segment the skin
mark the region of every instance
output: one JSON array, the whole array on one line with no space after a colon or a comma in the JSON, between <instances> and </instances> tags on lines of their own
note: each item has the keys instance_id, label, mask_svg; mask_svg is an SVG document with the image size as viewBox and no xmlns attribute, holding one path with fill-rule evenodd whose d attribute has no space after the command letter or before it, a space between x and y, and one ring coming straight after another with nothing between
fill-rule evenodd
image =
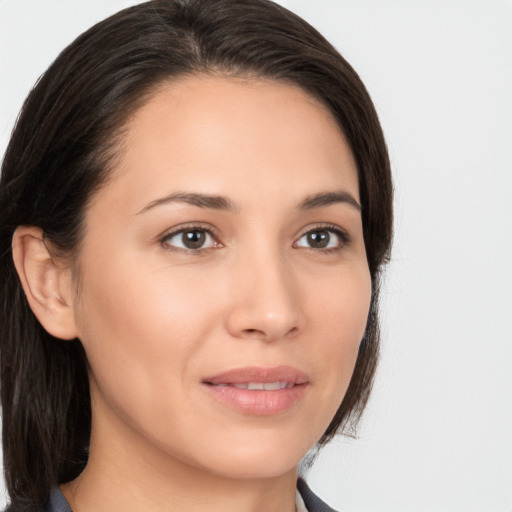
<instances>
[{"instance_id":1,"label":"skin","mask_svg":"<svg viewBox=\"0 0 512 512\"><path fill-rule=\"evenodd\" d=\"M366 324L371 288L359 209L342 197L359 202L357 170L351 151L330 112L296 86L273 82L215 76L198 76L163 85L128 122L112 179L94 197L87 210L85 235L78 260L79 288L74 287L68 266L58 270L59 293L73 314L69 333L82 339L90 366L93 420L89 463L80 478L62 487L75 512L101 511L294 511L296 471L302 457L322 435L346 393ZM218 401L205 391L203 380L209 376L244 366L272 367L281 365L293 366L308 375L307 388L299 402L280 414L256 415L235 410ZM176 193L222 196L232 204L232 209L201 207L181 201L160 200ZM201 250L183 248L180 228L209 230ZM309 196L332 192L346 195L326 204L300 208ZM329 248L312 247L306 232L329 237Z\"/></svg>"}]
</instances>

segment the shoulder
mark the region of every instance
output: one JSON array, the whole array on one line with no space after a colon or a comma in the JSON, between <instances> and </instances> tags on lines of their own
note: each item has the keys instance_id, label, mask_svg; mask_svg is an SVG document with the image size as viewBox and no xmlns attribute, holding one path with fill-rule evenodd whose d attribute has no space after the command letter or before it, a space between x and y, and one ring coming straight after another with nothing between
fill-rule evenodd
<instances>
[{"instance_id":1,"label":"shoulder","mask_svg":"<svg viewBox=\"0 0 512 512\"><path fill-rule=\"evenodd\" d=\"M47 505L39 508L33 508L29 509L25 507L21 508L10 505L3 512L28 512L30 509L30 512L72 512L72 511L67 501L62 493L58 487L55 487L51 492L49 501Z\"/></svg>"},{"instance_id":2,"label":"shoulder","mask_svg":"<svg viewBox=\"0 0 512 512\"><path fill-rule=\"evenodd\" d=\"M306 507L309 512L337 512L330 507L317 496L311 490L305 481L301 478L299 478L297 483L297 487Z\"/></svg>"}]
</instances>

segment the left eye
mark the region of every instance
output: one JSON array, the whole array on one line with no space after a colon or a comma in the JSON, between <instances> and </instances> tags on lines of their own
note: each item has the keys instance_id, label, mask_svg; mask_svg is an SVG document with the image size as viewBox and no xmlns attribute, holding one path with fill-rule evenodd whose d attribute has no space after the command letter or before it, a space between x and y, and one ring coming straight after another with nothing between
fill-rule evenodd
<instances>
[{"instance_id":1,"label":"left eye","mask_svg":"<svg viewBox=\"0 0 512 512\"><path fill-rule=\"evenodd\" d=\"M346 241L346 236L338 230L330 229L315 229L304 234L294 245L297 247L304 247L312 249L331 249L340 248Z\"/></svg>"},{"instance_id":2,"label":"left eye","mask_svg":"<svg viewBox=\"0 0 512 512\"><path fill-rule=\"evenodd\" d=\"M211 233L204 229L183 229L165 237L161 242L165 245L184 250L198 250L216 246L216 242Z\"/></svg>"}]
</instances>

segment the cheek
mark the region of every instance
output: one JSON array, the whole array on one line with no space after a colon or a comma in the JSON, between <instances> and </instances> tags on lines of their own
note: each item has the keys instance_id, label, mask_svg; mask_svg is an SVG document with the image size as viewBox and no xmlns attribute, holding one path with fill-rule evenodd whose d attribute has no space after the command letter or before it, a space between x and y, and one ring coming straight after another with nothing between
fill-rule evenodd
<instances>
[{"instance_id":1,"label":"cheek","mask_svg":"<svg viewBox=\"0 0 512 512\"><path fill-rule=\"evenodd\" d=\"M111 259L117 264L111 265L104 261L93 269L84 268L84 283L77 315L82 342L95 378L110 389L126 389L138 395L150 394L150 384L157 375L163 385L172 378L177 378L185 372L204 338L202 331L210 328L210 319L215 316L212 304L203 304L205 299L189 281L171 278L159 267L151 269L137 261L117 257Z\"/></svg>"},{"instance_id":2,"label":"cheek","mask_svg":"<svg viewBox=\"0 0 512 512\"><path fill-rule=\"evenodd\" d=\"M371 280L368 268L364 263L357 262L337 273L333 272L333 276L323 282L324 286L316 291L311 297L308 309L315 311L314 318L319 325L323 325L326 331L330 333L328 337L332 340L333 336L338 337L341 343L332 343L334 349L341 349L347 345L358 345L363 335L367 320L371 298Z\"/></svg>"},{"instance_id":3,"label":"cheek","mask_svg":"<svg viewBox=\"0 0 512 512\"><path fill-rule=\"evenodd\" d=\"M309 308L315 312L317 331L315 337L317 349L314 353L319 360L319 367L323 368L323 378L327 382L326 387L331 390L332 395L326 394L325 399L330 402L333 414L341 402L345 393L351 378L357 358L359 347L365 331L371 299L371 279L367 267L363 265L358 266L350 272L341 273L338 279L331 281L324 292L313 297Z\"/></svg>"}]
</instances>

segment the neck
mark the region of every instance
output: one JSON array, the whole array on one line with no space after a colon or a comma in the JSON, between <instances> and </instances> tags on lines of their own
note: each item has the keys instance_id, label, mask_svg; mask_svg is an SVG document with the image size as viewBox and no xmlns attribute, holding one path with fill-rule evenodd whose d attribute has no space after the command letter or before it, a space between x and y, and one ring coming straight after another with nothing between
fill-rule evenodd
<instances>
[{"instance_id":1,"label":"neck","mask_svg":"<svg viewBox=\"0 0 512 512\"><path fill-rule=\"evenodd\" d=\"M268 512L295 512L296 467L284 474L268 477L249 476L244 477L220 475L166 454L138 438L134 432L125 432L122 436L116 429L116 436L110 435L104 428L93 423L88 464L82 474L75 480L60 487L74 512L138 512L142 510L149 512L238 512L254 512L264 510Z\"/></svg>"}]
</instances>

